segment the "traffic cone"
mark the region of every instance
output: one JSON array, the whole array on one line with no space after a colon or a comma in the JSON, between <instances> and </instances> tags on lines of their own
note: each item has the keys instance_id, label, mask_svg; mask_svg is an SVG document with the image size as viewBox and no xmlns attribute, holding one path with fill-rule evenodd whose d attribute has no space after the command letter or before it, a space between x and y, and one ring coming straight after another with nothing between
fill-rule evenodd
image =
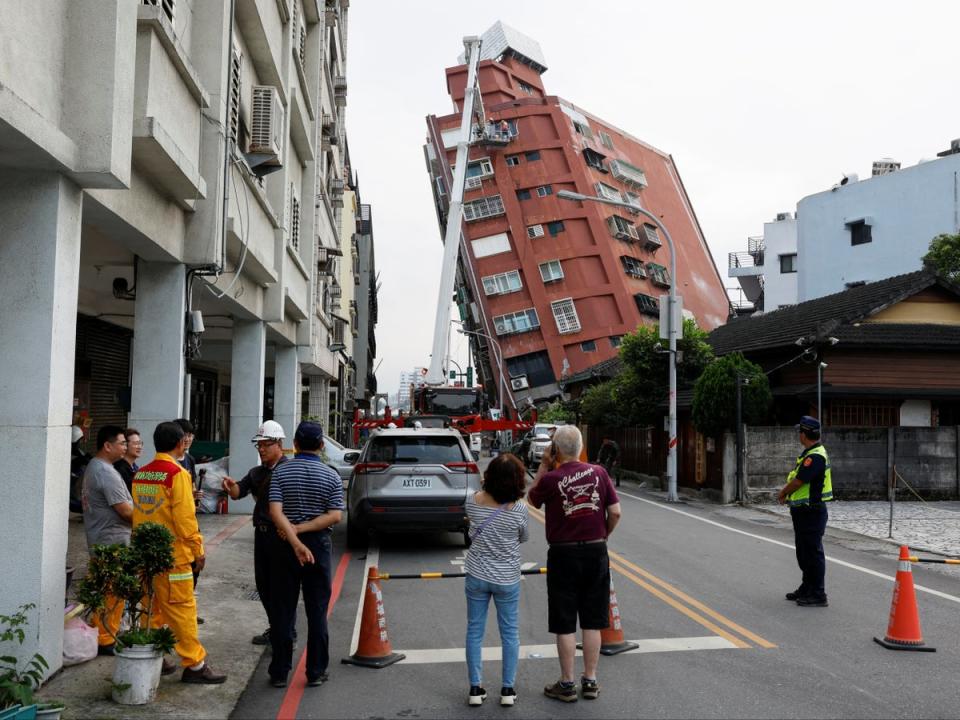
<instances>
[{"instance_id":1,"label":"traffic cone","mask_svg":"<svg viewBox=\"0 0 960 720\"><path fill-rule=\"evenodd\" d=\"M364 597L360 632L356 653L342 660L342 664L350 664L380 669L404 659L405 655L393 652L388 636L382 596L377 568L370 567Z\"/></svg>"},{"instance_id":2,"label":"traffic cone","mask_svg":"<svg viewBox=\"0 0 960 720\"><path fill-rule=\"evenodd\" d=\"M625 640L622 628L621 616L611 573L609 593L608 616L609 621L608 628L601 630L601 646L600 653L607 656L622 653L639 647L638 643ZM582 649L582 643L578 643L577 647Z\"/></svg>"},{"instance_id":3,"label":"traffic cone","mask_svg":"<svg viewBox=\"0 0 960 720\"><path fill-rule=\"evenodd\" d=\"M886 637L882 640L874 636L875 642L888 649L934 652L936 648L925 646L922 636L913 580L908 546L901 546Z\"/></svg>"}]
</instances>

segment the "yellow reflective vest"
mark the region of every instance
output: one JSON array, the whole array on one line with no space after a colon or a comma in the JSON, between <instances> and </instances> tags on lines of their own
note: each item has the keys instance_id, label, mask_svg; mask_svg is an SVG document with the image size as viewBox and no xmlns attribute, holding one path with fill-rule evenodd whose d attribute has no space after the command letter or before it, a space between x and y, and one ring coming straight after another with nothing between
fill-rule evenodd
<instances>
[{"instance_id":1,"label":"yellow reflective vest","mask_svg":"<svg viewBox=\"0 0 960 720\"><path fill-rule=\"evenodd\" d=\"M136 472L133 479L132 495L134 503L133 528L144 522L155 522L168 528L174 534L174 561L176 566L188 565L204 554L203 538L199 530L194 499L192 478L189 472L177 463L173 457L166 453L157 453L156 458Z\"/></svg>"},{"instance_id":2,"label":"yellow reflective vest","mask_svg":"<svg viewBox=\"0 0 960 720\"><path fill-rule=\"evenodd\" d=\"M795 468L787 476L788 483L794 480L798 473L804 460L811 455L818 455L823 457L825 466L823 485L821 496L821 502L833 501L832 489L831 466L827 452L822 444L818 444L807 449L798 456ZM810 504L810 483L805 482L789 496L789 506L806 506Z\"/></svg>"}]
</instances>

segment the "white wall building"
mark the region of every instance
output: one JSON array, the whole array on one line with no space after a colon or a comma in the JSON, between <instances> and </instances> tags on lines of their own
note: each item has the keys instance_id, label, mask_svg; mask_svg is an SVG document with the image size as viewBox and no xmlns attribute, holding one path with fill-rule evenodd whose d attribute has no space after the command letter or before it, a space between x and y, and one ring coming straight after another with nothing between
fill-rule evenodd
<instances>
[{"instance_id":1,"label":"white wall building","mask_svg":"<svg viewBox=\"0 0 960 720\"><path fill-rule=\"evenodd\" d=\"M410 371L401 371L396 406L392 408L394 414L400 410L408 413L410 404L410 395L411 385L418 387L426 385L426 368L421 368L417 367Z\"/></svg>"},{"instance_id":2,"label":"white wall building","mask_svg":"<svg viewBox=\"0 0 960 720\"><path fill-rule=\"evenodd\" d=\"M19 4L0 24L0 214L5 219L0 246L0 361L6 370L0 384L0 462L18 470L0 481L0 546L24 550L0 554L0 574L18 580L0 585L0 613L35 602L25 657L39 650L56 670L61 659L71 424L86 413L92 429L118 419L141 430L148 459L157 422L190 415L210 438L230 442L231 474L242 474L259 460L250 441L264 415L265 390L271 387L272 415L291 433L301 415L302 377L309 377L308 405L326 407L328 387L339 371L330 345L334 324L322 302L325 280L318 276L318 260L326 248L338 248L344 173L345 38L348 0L238 0L233 18L227 0L38 0ZM189 310L202 312L204 331L187 320ZM120 378L103 399L103 375ZM108 414L102 404L126 403Z\"/></svg>"},{"instance_id":3,"label":"white wall building","mask_svg":"<svg viewBox=\"0 0 960 720\"><path fill-rule=\"evenodd\" d=\"M829 190L800 199L795 218L789 213L780 213L774 222L764 224L764 236L748 238L748 251L729 253L728 276L737 278L748 301L765 311L835 293L862 282L870 282L920 269L931 239L940 234L960 233L960 141L953 141L951 149L939 154L939 158L901 169L898 162L887 159L874 162L872 176L861 181L853 174Z\"/></svg>"}]
</instances>

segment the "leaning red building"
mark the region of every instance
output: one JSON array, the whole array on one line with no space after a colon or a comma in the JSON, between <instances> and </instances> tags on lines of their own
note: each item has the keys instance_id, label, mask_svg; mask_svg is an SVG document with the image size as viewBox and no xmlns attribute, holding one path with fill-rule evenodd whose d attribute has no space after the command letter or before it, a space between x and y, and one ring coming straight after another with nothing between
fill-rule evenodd
<instances>
[{"instance_id":1,"label":"leaning red building","mask_svg":"<svg viewBox=\"0 0 960 720\"><path fill-rule=\"evenodd\" d=\"M462 322L472 332L479 375L491 398L498 396L501 369L506 373L507 407L520 407L560 396L563 379L617 355L622 336L641 324L658 322L660 297L675 281L686 313L708 331L726 322L729 306L726 292L672 157L557 96L547 94L541 77L546 68L536 42L497 22L483 37L479 81L484 111L497 128L509 128L509 141L473 145L470 149L456 297ZM460 122L458 113L427 117L428 135L425 151L442 235L446 222ZM676 244L678 278L669 277L669 250L656 228L628 210L593 202L579 203L558 199L557 192L564 189L636 203L660 217ZM462 107L468 67L464 64L446 69L447 88L456 110Z\"/></svg>"}]
</instances>

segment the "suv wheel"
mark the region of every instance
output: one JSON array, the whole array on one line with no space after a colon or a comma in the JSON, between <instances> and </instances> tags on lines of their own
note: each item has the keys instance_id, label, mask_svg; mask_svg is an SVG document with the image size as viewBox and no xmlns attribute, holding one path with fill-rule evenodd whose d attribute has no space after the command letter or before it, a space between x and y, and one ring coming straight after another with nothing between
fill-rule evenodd
<instances>
[{"instance_id":1,"label":"suv wheel","mask_svg":"<svg viewBox=\"0 0 960 720\"><path fill-rule=\"evenodd\" d=\"M368 541L368 535L367 531L355 522L351 522L348 516L346 544L349 549L363 549L367 547Z\"/></svg>"}]
</instances>

